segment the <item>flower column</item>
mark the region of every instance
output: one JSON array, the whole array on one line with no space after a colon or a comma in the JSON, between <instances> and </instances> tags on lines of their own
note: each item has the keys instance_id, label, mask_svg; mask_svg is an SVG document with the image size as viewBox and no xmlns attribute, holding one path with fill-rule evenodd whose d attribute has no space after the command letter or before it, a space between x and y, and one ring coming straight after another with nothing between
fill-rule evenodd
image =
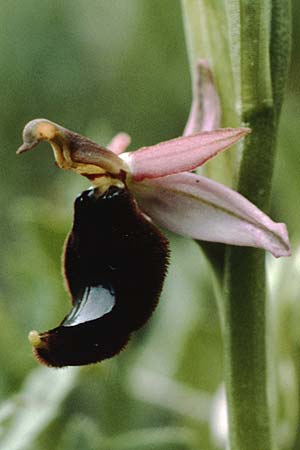
<instances>
[{"instance_id":1,"label":"flower column","mask_svg":"<svg viewBox=\"0 0 300 450\"><path fill-rule=\"evenodd\" d=\"M253 131L244 141L238 184L239 191L263 210L268 210L274 160L277 128L289 58L290 34L289 3L278 0L228 0L224 2L217 2L202 0L183 0L183 7L192 63L199 57L206 57L212 65L217 84L222 89L222 64L229 76L233 73L236 111L240 123L247 124ZM231 450L269 450L273 448L271 422L267 392L268 371L267 356L265 270L264 253L260 250L240 248L229 248L226 257L224 294L225 310L224 344L225 350L225 378L229 412L230 446ZM219 28L224 30L227 15L228 23L228 40L230 51L230 59L225 51L219 63L218 56L222 44L218 44L217 36L220 32L217 25L219 20L223 21ZM230 101L220 92L223 110L223 120L227 125L232 116ZM205 16L210 23L215 22L215 26L208 29L206 38L201 23ZM221 9L223 17L219 18Z\"/></svg>"}]
</instances>

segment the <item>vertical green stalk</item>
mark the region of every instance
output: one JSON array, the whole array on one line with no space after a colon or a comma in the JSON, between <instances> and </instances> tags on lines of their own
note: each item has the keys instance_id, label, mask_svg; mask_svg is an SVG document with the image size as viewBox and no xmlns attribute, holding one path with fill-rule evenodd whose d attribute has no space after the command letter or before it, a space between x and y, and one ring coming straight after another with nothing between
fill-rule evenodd
<instances>
[{"instance_id":1,"label":"vertical green stalk","mask_svg":"<svg viewBox=\"0 0 300 450\"><path fill-rule=\"evenodd\" d=\"M219 60L217 65L212 65L217 82L222 76L220 64L233 81L233 87L230 100L226 95L221 99L227 126L227 118L235 116L230 112L233 103L239 124L243 123L252 129L252 134L244 140L238 179L238 190L259 207L266 211L269 207L278 123L288 65L290 40L289 2L282 0L220 0L217 6L214 1L198 0L182 0L191 63L200 57L206 57L211 61ZM224 288L225 322L224 330L225 374L229 416L229 437L231 450L272 450L274 446L268 397L268 348L266 310L265 261L262 250L232 247L227 249ZM219 51L224 44L220 44L212 37L219 34L218 27L224 27L227 23L227 41L229 53ZM206 17L214 27L205 30L202 24ZM208 31L208 36L203 36L204 31Z\"/></svg>"},{"instance_id":2,"label":"vertical green stalk","mask_svg":"<svg viewBox=\"0 0 300 450\"><path fill-rule=\"evenodd\" d=\"M266 327L266 298L264 254L261 250L249 249L229 248L226 261L225 330L224 336L225 356L225 378L229 411L230 433L230 450L253 450L254 448L268 450L273 448L271 424L267 392L268 373ZM236 92L236 96L242 121L252 129L252 135L243 143L243 155L240 167L238 187L240 192L262 209L267 209L270 192L270 186L274 155L274 117L270 69L269 48L270 5L268 1L252 1L228 0L228 14Z\"/></svg>"},{"instance_id":3,"label":"vertical green stalk","mask_svg":"<svg viewBox=\"0 0 300 450\"><path fill-rule=\"evenodd\" d=\"M272 0L271 34L270 51L270 58L273 94L276 117L276 121L279 122L280 113L284 95L290 62L291 48L291 24L292 20L291 15L291 0Z\"/></svg>"},{"instance_id":4,"label":"vertical green stalk","mask_svg":"<svg viewBox=\"0 0 300 450\"><path fill-rule=\"evenodd\" d=\"M287 3L279 0L272 1L228 0L228 13L232 54L232 64L235 69L235 82L237 99L240 106L241 121L252 129L252 135L244 142L242 159L240 167L238 187L239 191L263 210L268 210L271 192L278 122L289 58L289 23L287 11ZM269 406L268 391L268 347L267 331L265 273L264 254L259 250L230 248L227 253L225 311L225 373L229 410L231 450L251 450L255 448L267 450L274 448L271 425L273 420Z\"/></svg>"}]
</instances>

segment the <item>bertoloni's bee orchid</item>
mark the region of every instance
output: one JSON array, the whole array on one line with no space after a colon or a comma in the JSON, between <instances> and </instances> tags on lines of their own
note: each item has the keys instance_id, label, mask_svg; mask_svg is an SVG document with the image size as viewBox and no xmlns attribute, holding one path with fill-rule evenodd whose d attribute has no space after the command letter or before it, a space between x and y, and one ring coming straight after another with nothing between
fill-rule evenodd
<instances>
[{"instance_id":1,"label":"bertoloni's bee orchid","mask_svg":"<svg viewBox=\"0 0 300 450\"><path fill-rule=\"evenodd\" d=\"M236 245L263 248L277 257L290 255L290 249L286 226L281 223L275 223L265 214L240 194L212 180L190 172L234 144L250 132L249 128L227 128L204 132L167 141L148 147L144 147L133 152L122 153L129 140L122 134L114 139L113 146L114 152L88 139L45 119L36 119L26 124L23 134L24 143L17 152L22 153L33 148L42 140L48 141L52 146L58 167L73 171L87 177L97 189L105 192L109 186L126 187L136 199L140 207L155 223L181 235L196 239Z\"/></svg>"},{"instance_id":2,"label":"bertoloni's bee orchid","mask_svg":"<svg viewBox=\"0 0 300 450\"><path fill-rule=\"evenodd\" d=\"M224 128L181 137L140 149L134 152L124 153L130 141L129 136L122 132L105 148L82 136L45 119L36 119L26 124L23 134L23 144L16 153L22 153L33 148L41 141L47 141L51 144L58 167L76 172L88 178L94 186L77 197L75 204L74 224L65 245L64 268L68 288L74 308L58 327L44 333L31 332L29 338L40 361L51 366L80 365L103 360L117 354L126 344L132 332L140 327L148 320L157 303L164 281L168 260L168 242L155 225L159 225L181 235L196 239L265 249L277 257L290 255L290 250L286 226L281 223L276 223L240 194L212 180L191 172L219 153L227 149L250 132L249 128Z\"/></svg>"}]
</instances>

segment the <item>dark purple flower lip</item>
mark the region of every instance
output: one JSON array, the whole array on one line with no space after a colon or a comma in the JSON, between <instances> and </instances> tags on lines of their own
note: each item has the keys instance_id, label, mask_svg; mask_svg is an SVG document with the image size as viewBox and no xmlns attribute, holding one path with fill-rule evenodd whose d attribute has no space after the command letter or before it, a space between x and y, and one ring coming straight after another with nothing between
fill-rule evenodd
<instances>
[{"instance_id":1,"label":"dark purple flower lip","mask_svg":"<svg viewBox=\"0 0 300 450\"><path fill-rule=\"evenodd\" d=\"M72 303L72 309L59 326L44 333L33 331L29 334L29 339L39 360L45 364L57 367L68 365L82 365L101 361L120 352L129 340L131 333L141 327L150 317L157 304L166 273L168 261L168 241L154 225L143 215L128 189L112 186L102 195L98 189L90 189L80 194L75 201L73 226L66 242L64 254L64 272Z\"/></svg>"}]
</instances>

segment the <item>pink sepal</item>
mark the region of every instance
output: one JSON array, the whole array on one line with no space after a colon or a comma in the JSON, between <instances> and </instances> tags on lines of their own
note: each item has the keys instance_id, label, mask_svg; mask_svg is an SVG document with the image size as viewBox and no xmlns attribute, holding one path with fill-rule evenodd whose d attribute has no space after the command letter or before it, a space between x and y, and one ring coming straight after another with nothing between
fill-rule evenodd
<instances>
[{"instance_id":1,"label":"pink sepal","mask_svg":"<svg viewBox=\"0 0 300 450\"><path fill-rule=\"evenodd\" d=\"M195 80L193 88L193 98L189 116L183 135L186 136L199 132L215 130L220 127L221 119L221 109L219 97L215 86L212 73L207 60L201 59L197 62L196 69Z\"/></svg>"},{"instance_id":2,"label":"pink sepal","mask_svg":"<svg viewBox=\"0 0 300 450\"><path fill-rule=\"evenodd\" d=\"M121 155L128 164L134 180L141 181L146 178L156 178L191 170L195 169L200 166L220 152L228 148L251 131L247 128L225 128L212 131L200 133L192 136L181 137L167 141L148 147L144 147L134 152L126 153Z\"/></svg>"},{"instance_id":3,"label":"pink sepal","mask_svg":"<svg viewBox=\"0 0 300 450\"><path fill-rule=\"evenodd\" d=\"M288 236L285 224L273 222L270 218L240 194L210 179L190 173L182 173L157 179L147 180L137 183L133 181L130 187L136 197L141 208L158 224L178 234L196 239L223 243L241 246L246 246L262 248L272 253L276 257L291 255Z\"/></svg>"},{"instance_id":4,"label":"pink sepal","mask_svg":"<svg viewBox=\"0 0 300 450\"><path fill-rule=\"evenodd\" d=\"M118 155L125 151L130 144L131 142L131 138L127 133L121 132L114 136L113 138L107 147L110 150L114 153Z\"/></svg>"}]
</instances>

